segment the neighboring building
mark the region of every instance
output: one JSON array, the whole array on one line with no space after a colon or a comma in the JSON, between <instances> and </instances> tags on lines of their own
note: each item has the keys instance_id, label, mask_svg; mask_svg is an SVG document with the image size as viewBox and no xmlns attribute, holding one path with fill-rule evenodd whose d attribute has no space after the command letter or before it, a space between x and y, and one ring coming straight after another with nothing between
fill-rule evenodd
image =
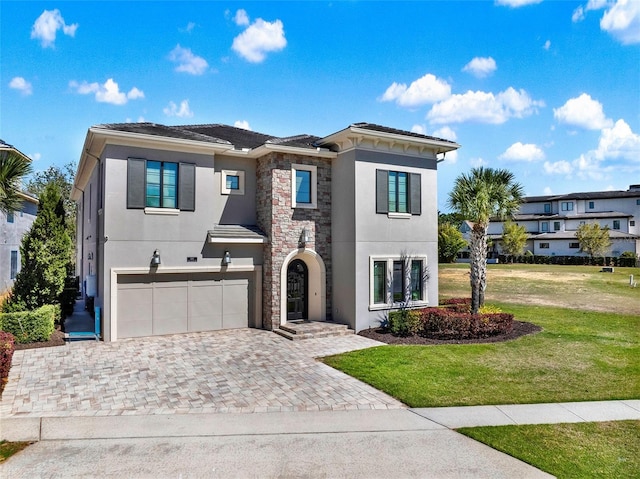
<instances>
[{"instance_id":1,"label":"neighboring building","mask_svg":"<svg viewBox=\"0 0 640 479\"><path fill-rule=\"evenodd\" d=\"M120 338L253 326L273 331L286 322L304 319L342 323L357 331L379 324L389 310L406 305L410 307L437 304L437 155L460 147L451 141L361 122L324 138L307 135L280 138L223 125L166 126L148 123L99 125L88 129L71 197L78 203L77 264L85 295L92 296L102 315L103 339L110 342Z\"/></svg>"},{"instance_id":2,"label":"neighboring building","mask_svg":"<svg viewBox=\"0 0 640 479\"><path fill-rule=\"evenodd\" d=\"M608 226L612 245L606 255L616 257L627 251L640 255L640 185L631 185L627 191L609 191L530 197L526 197L517 214L513 218L514 222L525 227L529 235L526 249L536 255L555 256L569 256L580 255L576 232L580 224L596 222L602 227ZM492 250L493 255L501 253L500 243L504 223L500 221L491 221L488 232L493 241Z\"/></svg>"},{"instance_id":3,"label":"neighboring building","mask_svg":"<svg viewBox=\"0 0 640 479\"><path fill-rule=\"evenodd\" d=\"M23 200L22 204L19 210L15 212L7 214L0 210L0 294L12 288L15 278L21 267L20 247L24 234L28 232L36 218L38 206L38 200L34 197L26 193L19 193ZM11 151L28 159L28 157L12 146L0 140L0 153L5 153Z\"/></svg>"}]
</instances>

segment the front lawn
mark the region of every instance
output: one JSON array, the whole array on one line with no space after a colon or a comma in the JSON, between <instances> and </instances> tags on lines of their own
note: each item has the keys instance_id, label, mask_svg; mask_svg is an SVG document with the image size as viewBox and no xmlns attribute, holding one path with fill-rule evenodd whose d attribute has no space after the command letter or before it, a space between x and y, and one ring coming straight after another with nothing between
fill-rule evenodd
<instances>
[{"instance_id":1,"label":"front lawn","mask_svg":"<svg viewBox=\"0 0 640 479\"><path fill-rule=\"evenodd\" d=\"M459 432L528 463L560 478L637 478L640 470L640 421L616 421L614 422L567 424L462 428Z\"/></svg>"},{"instance_id":2,"label":"front lawn","mask_svg":"<svg viewBox=\"0 0 640 479\"><path fill-rule=\"evenodd\" d=\"M640 397L640 337L640 316L624 315L548 307L501 304L503 310L514 314L517 320L531 322L543 327L542 332L504 343L459 345L417 346L383 346L322 358L325 363L374 386L412 407L422 407L555 402L626 399Z\"/></svg>"}]
</instances>

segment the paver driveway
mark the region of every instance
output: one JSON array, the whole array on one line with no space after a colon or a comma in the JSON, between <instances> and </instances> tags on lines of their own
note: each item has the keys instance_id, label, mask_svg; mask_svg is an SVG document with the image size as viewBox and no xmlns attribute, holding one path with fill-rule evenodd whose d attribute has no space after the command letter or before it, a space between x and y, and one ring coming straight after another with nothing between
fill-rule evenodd
<instances>
[{"instance_id":1,"label":"paver driveway","mask_svg":"<svg viewBox=\"0 0 640 479\"><path fill-rule=\"evenodd\" d=\"M356 335L291 342L268 331L252 329L235 330L122 340L114 343L78 342L58 347L16 351L0 407L1 416L84 416L224 412L249 412L368 409L392 409L404 407L402 403L359 381L316 361L316 357L369 347L382 344Z\"/></svg>"}]
</instances>

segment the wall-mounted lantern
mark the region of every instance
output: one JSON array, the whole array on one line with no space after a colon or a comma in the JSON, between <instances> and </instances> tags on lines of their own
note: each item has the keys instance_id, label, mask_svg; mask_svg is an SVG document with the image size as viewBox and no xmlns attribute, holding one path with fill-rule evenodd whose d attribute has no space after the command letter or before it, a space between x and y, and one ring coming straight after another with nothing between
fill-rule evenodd
<instances>
[{"instance_id":1,"label":"wall-mounted lantern","mask_svg":"<svg viewBox=\"0 0 640 479\"><path fill-rule=\"evenodd\" d=\"M151 265L153 266L157 266L161 264L161 259L160 255L159 250L156 249L153 254L151 260Z\"/></svg>"},{"instance_id":2,"label":"wall-mounted lantern","mask_svg":"<svg viewBox=\"0 0 640 479\"><path fill-rule=\"evenodd\" d=\"M229 265L231 262L231 256L229 251L225 251L223 258L223 264L225 265Z\"/></svg>"},{"instance_id":3,"label":"wall-mounted lantern","mask_svg":"<svg viewBox=\"0 0 640 479\"><path fill-rule=\"evenodd\" d=\"M306 228L303 228L299 239L299 247L305 247L308 242L310 241L310 237L308 232Z\"/></svg>"}]
</instances>

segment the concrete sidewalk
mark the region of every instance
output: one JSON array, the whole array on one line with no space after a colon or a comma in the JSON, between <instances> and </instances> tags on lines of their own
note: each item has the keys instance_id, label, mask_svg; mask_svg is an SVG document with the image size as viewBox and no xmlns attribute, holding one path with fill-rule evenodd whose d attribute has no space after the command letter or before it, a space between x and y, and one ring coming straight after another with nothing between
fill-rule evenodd
<instances>
[{"instance_id":1,"label":"concrete sidewalk","mask_svg":"<svg viewBox=\"0 0 640 479\"><path fill-rule=\"evenodd\" d=\"M41 440L0 466L2 477L154 477L347 477L351 478L422 477L454 478L468 477L509 478L546 478L551 476L531 466L470 439L406 409L391 410L369 410L227 414L187 414L87 417L10 418L1 426L14 430L14 440L21 431L30 431L22 439Z\"/></svg>"}]
</instances>

